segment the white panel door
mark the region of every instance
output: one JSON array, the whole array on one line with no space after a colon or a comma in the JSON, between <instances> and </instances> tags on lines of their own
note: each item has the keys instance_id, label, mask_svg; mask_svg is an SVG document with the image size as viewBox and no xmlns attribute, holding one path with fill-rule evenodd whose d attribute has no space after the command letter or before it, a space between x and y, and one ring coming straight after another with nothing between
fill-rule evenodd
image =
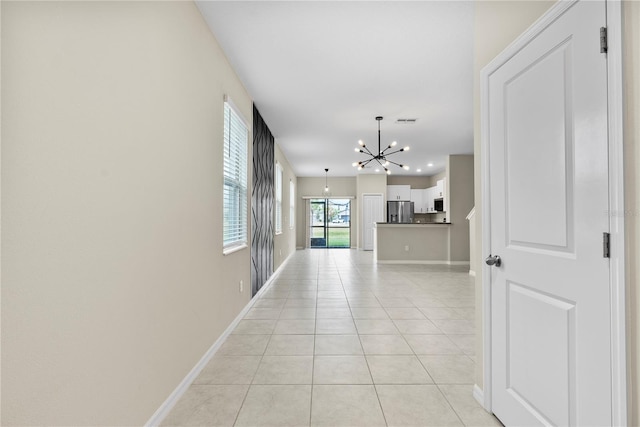
<instances>
[{"instance_id":1,"label":"white panel door","mask_svg":"<svg viewBox=\"0 0 640 427\"><path fill-rule=\"evenodd\" d=\"M492 410L505 425L610 425L612 421L611 394L609 260L603 256L603 232L608 232L608 177L606 55L600 53L599 28L605 25L605 3L601 1L582 1L575 4L488 77L489 162L491 253L501 257L502 265L489 267L491 272Z\"/></svg>"},{"instance_id":2,"label":"white panel door","mask_svg":"<svg viewBox=\"0 0 640 427\"><path fill-rule=\"evenodd\" d=\"M363 196L363 220L362 224L363 234L363 250L374 250L374 226L376 222L384 222L383 198L382 194L367 194Z\"/></svg>"}]
</instances>

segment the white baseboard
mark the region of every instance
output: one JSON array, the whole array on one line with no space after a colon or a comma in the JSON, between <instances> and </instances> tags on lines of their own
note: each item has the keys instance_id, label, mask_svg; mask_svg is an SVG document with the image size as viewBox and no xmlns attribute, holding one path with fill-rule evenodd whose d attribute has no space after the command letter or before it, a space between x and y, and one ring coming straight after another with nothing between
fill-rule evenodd
<instances>
[{"instance_id":1,"label":"white baseboard","mask_svg":"<svg viewBox=\"0 0 640 427\"><path fill-rule=\"evenodd\" d=\"M476 384L474 384L473 391L473 396L478 403L484 408L485 404L484 399L484 393L482 389Z\"/></svg>"},{"instance_id":2,"label":"white baseboard","mask_svg":"<svg viewBox=\"0 0 640 427\"><path fill-rule=\"evenodd\" d=\"M280 271L286 264L294 253L292 252L282 263L255 295L247 304L207 351L191 370L145 424L145 427L159 426L193 382L210 361L233 330L252 307L255 302L267 289L273 282L278 275Z\"/></svg>"},{"instance_id":3,"label":"white baseboard","mask_svg":"<svg viewBox=\"0 0 640 427\"><path fill-rule=\"evenodd\" d=\"M442 261L436 260L376 260L377 263L382 264L411 264L434 265L469 265L469 261L452 261L440 260Z\"/></svg>"},{"instance_id":4,"label":"white baseboard","mask_svg":"<svg viewBox=\"0 0 640 427\"><path fill-rule=\"evenodd\" d=\"M469 270L469 275L473 277L476 277L476 274L474 270Z\"/></svg>"}]
</instances>

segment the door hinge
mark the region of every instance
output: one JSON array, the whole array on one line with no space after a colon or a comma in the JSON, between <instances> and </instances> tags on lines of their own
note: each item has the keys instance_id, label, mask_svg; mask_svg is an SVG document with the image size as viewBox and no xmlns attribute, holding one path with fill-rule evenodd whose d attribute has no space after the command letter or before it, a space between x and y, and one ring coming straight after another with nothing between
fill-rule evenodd
<instances>
[{"instance_id":1,"label":"door hinge","mask_svg":"<svg viewBox=\"0 0 640 427\"><path fill-rule=\"evenodd\" d=\"M610 258L610 233L604 231L603 236L603 257L606 258Z\"/></svg>"},{"instance_id":2,"label":"door hinge","mask_svg":"<svg viewBox=\"0 0 640 427\"><path fill-rule=\"evenodd\" d=\"M608 47L607 27L601 27L600 30L600 52L603 53L607 53Z\"/></svg>"}]
</instances>

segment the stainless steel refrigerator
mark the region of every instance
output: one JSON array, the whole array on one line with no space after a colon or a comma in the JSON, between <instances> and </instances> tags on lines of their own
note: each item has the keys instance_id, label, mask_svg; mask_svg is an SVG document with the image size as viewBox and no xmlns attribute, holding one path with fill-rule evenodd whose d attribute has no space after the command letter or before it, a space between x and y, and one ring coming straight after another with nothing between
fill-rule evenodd
<instances>
[{"instance_id":1,"label":"stainless steel refrigerator","mask_svg":"<svg viewBox=\"0 0 640 427\"><path fill-rule=\"evenodd\" d=\"M412 223L414 216L414 202L406 201L387 201L387 223Z\"/></svg>"}]
</instances>

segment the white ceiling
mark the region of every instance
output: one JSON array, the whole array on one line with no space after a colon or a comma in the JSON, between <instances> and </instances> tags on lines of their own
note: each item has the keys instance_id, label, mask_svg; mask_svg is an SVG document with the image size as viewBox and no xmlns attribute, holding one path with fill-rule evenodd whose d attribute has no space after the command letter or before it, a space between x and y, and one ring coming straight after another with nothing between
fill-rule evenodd
<instances>
[{"instance_id":1,"label":"white ceiling","mask_svg":"<svg viewBox=\"0 0 640 427\"><path fill-rule=\"evenodd\" d=\"M353 151L360 138L370 147L377 147L377 123L374 116L384 116L381 126L382 147L397 139L399 146L410 145L411 151L394 154L390 159L411 166L408 172L391 165L392 174L415 175L431 175L444 169L447 154L469 154L473 152L473 80L473 1L199 1L198 7L298 176L324 176L324 167L330 168L329 176L353 176L358 173L351 163L367 158ZM416 124L396 124L397 118L418 118Z\"/></svg>"}]
</instances>

